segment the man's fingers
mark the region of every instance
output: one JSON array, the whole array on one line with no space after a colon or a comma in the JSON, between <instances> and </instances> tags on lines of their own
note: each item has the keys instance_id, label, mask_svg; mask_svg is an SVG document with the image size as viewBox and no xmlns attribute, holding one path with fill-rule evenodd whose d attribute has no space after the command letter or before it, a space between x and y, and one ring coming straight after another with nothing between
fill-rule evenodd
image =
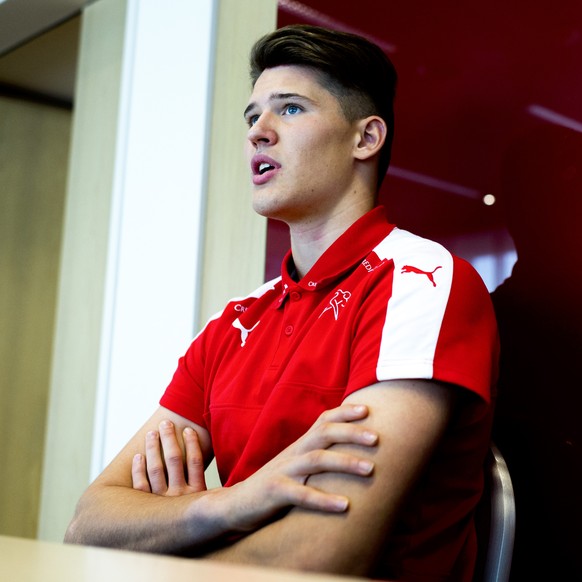
<instances>
[{"instance_id":1,"label":"man's fingers","mask_svg":"<svg viewBox=\"0 0 582 582\"><path fill-rule=\"evenodd\" d=\"M321 423L332 422L349 422L366 418L369 412L367 406L355 404L343 404L338 407L324 411L319 417L314 426L316 426Z\"/></svg>"},{"instance_id":2,"label":"man's fingers","mask_svg":"<svg viewBox=\"0 0 582 582\"><path fill-rule=\"evenodd\" d=\"M273 492L272 497L279 497L291 505L313 510L337 513L346 511L348 507L348 498L344 496L325 492L311 487L305 482L310 475L326 472L332 472L364 477L370 477L374 469L374 464L371 460L359 457L350 453L328 450L313 450L299 456L288 466L287 477L276 481L274 486L278 493Z\"/></svg>"},{"instance_id":3,"label":"man's fingers","mask_svg":"<svg viewBox=\"0 0 582 582\"><path fill-rule=\"evenodd\" d=\"M374 431L367 429L364 425L345 422L341 423L337 422L322 422L310 429L299 443L300 451L304 452L317 449L326 449L335 444L349 444L360 445L368 447L374 446L378 444L378 434Z\"/></svg>"},{"instance_id":4,"label":"man's fingers","mask_svg":"<svg viewBox=\"0 0 582 582\"><path fill-rule=\"evenodd\" d=\"M159 431L149 431L146 435L146 452L145 459L137 454L134 459L132 469L132 477L134 481L134 488L160 495L171 496L206 490L203 456L196 431L188 427L182 435L186 459L186 466L184 462L184 455L180 440L176 433L174 424L170 421L164 419L159 426Z\"/></svg>"},{"instance_id":5,"label":"man's fingers","mask_svg":"<svg viewBox=\"0 0 582 582\"><path fill-rule=\"evenodd\" d=\"M349 501L347 497L324 492L307 486L291 483L287 493L289 500L289 504L306 509L335 513L341 513L346 511L349 505Z\"/></svg>"},{"instance_id":6,"label":"man's fingers","mask_svg":"<svg viewBox=\"0 0 582 582\"><path fill-rule=\"evenodd\" d=\"M202 491L206 490L206 484L204 474L204 461L202 452L196 431L190 427L185 427L183 434L183 438L185 447L187 472L188 478L188 485L198 491Z\"/></svg>"},{"instance_id":7,"label":"man's fingers","mask_svg":"<svg viewBox=\"0 0 582 582\"><path fill-rule=\"evenodd\" d=\"M161 449L159 433L156 431L149 431L146 435L146 455L147 473L152 493L163 495L167 490L167 483Z\"/></svg>"},{"instance_id":8,"label":"man's fingers","mask_svg":"<svg viewBox=\"0 0 582 582\"><path fill-rule=\"evenodd\" d=\"M359 457L353 454L329 450L314 450L298 457L291 468L291 472L298 476L305 477L314 474L326 472L332 472L349 474L367 477L371 475L374 468L374 464L371 460Z\"/></svg>"},{"instance_id":9,"label":"man's fingers","mask_svg":"<svg viewBox=\"0 0 582 582\"><path fill-rule=\"evenodd\" d=\"M361 420L367 417L369 412L367 406L359 405L345 404L336 408L328 410L321 414L318 419L304 436L298 441L299 451L307 451L318 448L325 449L334 444L356 444L366 446L373 446L377 444L379 434L366 428L364 424L355 421Z\"/></svg>"},{"instance_id":10,"label":"man's fingers","mask_svg":"<svg viewBox=\"0 0 582 582\"><path fill-rule=\"evenodd\" d=\"M174 424L167 420L160 422L159 431L160 437L167 474L167 488L171 490L182 490L186 484L185 471L183 456L175 430Z\"/></svg>"},{"instance_id":11,"label":"man's fingers","mask_svg":"<svg viewBox=\"0 0 582 582\"><path fill-rule=\"evenodd\" d=\"M149 493L151 490L146 471L146 464L144 456L140 454L136 454L133 459L132 464L132 483L134 489Z\"/></svg>"}]
</instances>

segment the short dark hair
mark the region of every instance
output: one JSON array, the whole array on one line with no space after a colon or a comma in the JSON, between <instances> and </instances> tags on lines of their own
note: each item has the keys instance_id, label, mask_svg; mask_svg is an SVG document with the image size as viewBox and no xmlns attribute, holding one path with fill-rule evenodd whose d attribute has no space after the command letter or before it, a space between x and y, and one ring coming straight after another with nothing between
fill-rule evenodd
<instances>
[{"instance_id":1,"label":"short dark hair","mask_svg":"<svg viewBox=\"0 0 582 582\"><path fill-rule=\"evenodd\" d=\"M397 81L397 73L391 61L377 45L360 36L310 25L291 25L276 30L262 37L253 46L250 57L250 75L253 87L263 70L284 65L298 65L312 68L318 75L322 85L337 98L344 114L350 122L372 115L380 116L387 123L387 137L379 156L377 185L378 189L389 167L394 130L393 104Z\"/></svg>"}]
</instances>

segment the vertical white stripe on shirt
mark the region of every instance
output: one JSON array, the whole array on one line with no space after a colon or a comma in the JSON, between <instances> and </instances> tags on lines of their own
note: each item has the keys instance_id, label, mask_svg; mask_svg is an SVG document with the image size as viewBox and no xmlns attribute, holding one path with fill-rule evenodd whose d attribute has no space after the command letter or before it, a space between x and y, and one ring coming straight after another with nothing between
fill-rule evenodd
<instances>
[{"instance_id":1,"label":"vertical white stripe on shirt","mask_svg":"<svg viewBox=\"0 0 582 582\"><path fill-rule=\"evenodd\" d=\"M392 293L387 305L386 317L383 328L377 370L378 381L394 379L417 378L429 379L433 377L433 363L438 340L451 288L453 272L453 259L451 254L439 244L396 228L375 250L380 259L386 258L394 262L394 273ZM404 266L411 266L428 273L439 267L432 275L436 286L431 281L428 275L412 271L402 272Z\"/></svg>"}]
</instances>

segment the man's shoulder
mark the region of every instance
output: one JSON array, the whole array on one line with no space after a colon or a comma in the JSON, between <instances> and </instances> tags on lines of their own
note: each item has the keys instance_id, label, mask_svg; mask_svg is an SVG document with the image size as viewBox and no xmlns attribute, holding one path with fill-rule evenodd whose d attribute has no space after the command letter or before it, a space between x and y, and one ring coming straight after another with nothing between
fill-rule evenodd
<instances>
[{"instance_id":1,"label":"man's shoulder","mask_svg":"<svg viewBox=\"0 0 582 582\"><path fill-rule=\"evenodd\" d=\"M396 261L419 255L446 256L451 256L451 253L442 244L398 227L394 227L386 237L375 247L374 251L385 258Z\"/></svg>"},{"instance_id":2,"label":"man's shoulder","mask_svg":"<svg viewBox=\"0 0 582 582\"><path fill-rule=\"evenodd\" d=\"M381 258L392 261L401 274L416 272L415 263L426 265L434 264L440 269L448 265L457 277L460 276L482 282L480 276L473 265L468 261L454 254L441 243L418 235L406 230L396 227L372 250Z\"/></svg>"},{"instance_id":3,"label":"man's shoulder","mask_svg":"<svg viewBox=\"0 0 582 582\"><path fill-rule=\"evenodd\" d=\"M244 301L248 301L252 302L255 300L259 299L268 294L275 292L281 283L281 275L262 284L250 293L244 297L240 297L231 299L229 303L236 302Z\"/></svg>"},{"instance_id":4,"label":"man's shoulder","mask_svg":"<svg viewBox=\"0 0 582 582\"><path fill-rule=\"evenodd\" d=\"M280 276L262 284L247 295L234 297L229 299L222 311L217 312L210 318L205 327L214 322L219 322L225 320L232 321L248 311L248 309L260 300L269 305L279 295L281 287L281 278Z\"/></svg>"}]
</instances>

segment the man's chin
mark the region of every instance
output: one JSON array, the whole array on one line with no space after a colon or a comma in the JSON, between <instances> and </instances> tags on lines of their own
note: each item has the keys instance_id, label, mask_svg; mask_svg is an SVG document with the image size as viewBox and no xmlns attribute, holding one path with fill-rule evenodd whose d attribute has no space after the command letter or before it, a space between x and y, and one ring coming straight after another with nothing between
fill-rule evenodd
<instances>
[{"instance_id":1,"label":"man's chin","mask_svg":"<svg viewBox=\"0 0 582 582\"><path fill-rule=\"evenodd\" d=\"M261 216L272 219L276 219L281 220L282 208L272 200L258 199L255 197L253 200L252 207L255 212Z\"/></svg>"}]
</instances>

